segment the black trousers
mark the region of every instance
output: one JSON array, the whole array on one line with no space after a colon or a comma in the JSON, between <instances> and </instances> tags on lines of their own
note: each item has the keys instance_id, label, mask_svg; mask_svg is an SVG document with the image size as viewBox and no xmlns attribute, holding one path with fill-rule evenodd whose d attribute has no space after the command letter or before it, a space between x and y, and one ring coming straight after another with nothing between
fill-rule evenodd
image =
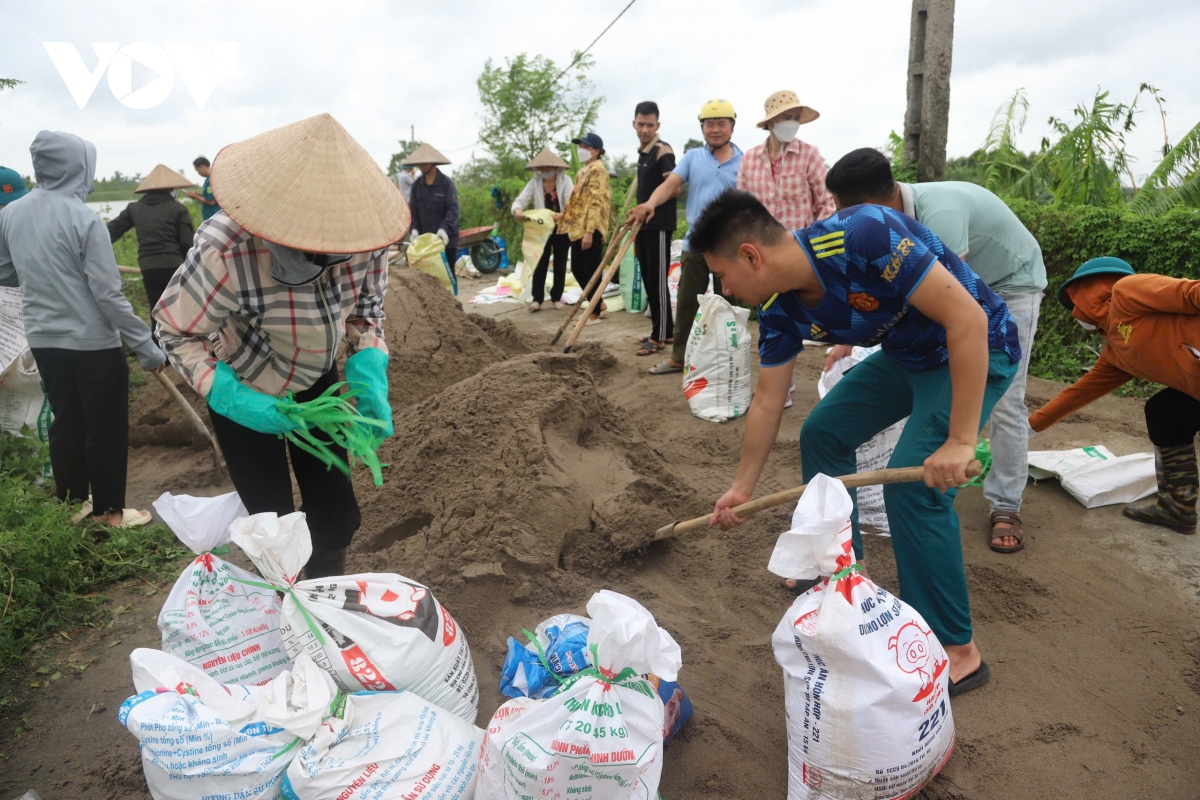
<instances>
[{"instance_id":1,"label":"black trousers","mask_svg":"<svg viewBox=\"0 0 1200 800\"><path fill-rule=\"evenodd\" d=\"M128 366L121 348L92 351L80 351L52 348L33 348L32 352L42 379L54 417L49 430L49 452L59 500L81 502L92 496L95 515L116 512L125 507L128 448Z\"/></svg>"},{"instance_id":2,"label":"black trousers","mask_svg":"<svg viewBox=\"0 0 1200 800\"><path fill-rule=\"evenodd\" d=\"M143 286L148 298L151 314L158 303L167 285L174 274L175 270L171 269L152 269L141 272Z\"/></svg>"},{"instance_id":3,"label":"black trousers","mask_svg":"<svg viewBox=\"0 0 1200 800\"><path fill-rule=\"evenodd\" d=\"M550 297L553 302L560 301L564 290L568 255L571 244L569 237L564 233L554 233L549 237L533 274L533 300L539 304L545 301L544 287L551 256L553 256L553 280Z\"/></svg>"},{"instance_id":4,"label":"black trousers","mask_svg":"<svg viewBox=\"0 0 1200 800\"><path fill-rule=\"evenodd\" d=\"M588 282L599 266L604 254L605 242L601 231L594 231L591 247L584 251L581 240L571 242L571 260L572 272L581 288L586 288ZM581 305L586 303L594 292L595 286L593 292L585 293L580 300Z\"/></svg>"},{"instance_id":5,"label":"black trousers","mask_svg":"<svg viewBox=\"0 0 1200 800\"><path fill-rule=\"evenodd\" d=\"M674 332L674 324L668 285L670 262L670 244L667 231L643 230L638 233L636 244L638 258L652 321L651 339L661 343L672 337Z\"/></svg>"},{"instance_id":6,"label":"black trousers","mask_svg":"<svg viewBox=\"0 0 1200 800\"><path fill-rule=\"evenodd\" d=\"M245 427L213 411L210 406L209 412L217 440L225 456L232 483L249 513L275 512L281 515L294 512L292 481L289 472L289 457L301 498L301 510L306 514L314 551L331 551L348 546L362 519L350 479L279 436L261 433ZM323 376L309 389L294 393L298 403L314 399L339 380L336 367ZM344 449L332 444L331 449L345 461L347 455ZM314 429L313 434L320 440L324 435Z\"/></svg>"},{"instance_id":7,"label":"black trousers","mask_svg":"<svg viewBox=\"0 0 1200 800\"><path fill-rule=\"evenodd\" d=\"M1196 435L1200 428L1200 401L1185 393L1172 388L1165 388L1154 395L1146 402L1144 410L1149 437L1155 446L1162 447L1189 445L1193 443Z\"/></svg>"}]
</instances>

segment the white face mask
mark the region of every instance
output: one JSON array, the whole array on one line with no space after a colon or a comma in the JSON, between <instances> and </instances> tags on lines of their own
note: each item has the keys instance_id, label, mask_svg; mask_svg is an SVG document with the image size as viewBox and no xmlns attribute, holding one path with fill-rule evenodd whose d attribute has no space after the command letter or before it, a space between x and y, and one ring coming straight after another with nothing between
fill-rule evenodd
<instances>
[{"instance_id":1,"label":"white face mask","mask_svg":"<svg viewBox=\"0 0 1200 800\"><path fill-rule=\"evenodd\" d=\"M1076 318L1075 320L1078 325L1086 331L1093 332L1099 329L1097 326L1083 321Z\"/></svg>"},{"instance_id":2,"label":"white face mask","mask_svg":"<svg viewBox=\"0 0 1200 800\"><path fill-rule=\"evenodd\" d=\"M772 130L773 134L778 141L785 144L794 140L798 132L800 125L800 121L788 120L784 120L776 122Z\"/></svg>"},{"instance_id":3,"label":"white face mask","mask_svg":"<svg viewBox=\"0 0 1200 800\"><path fill-rule=\"evenodd\" d=\"M593 152L583 147L578 147L578 156L581 163L586 164L593 158L594 154Z\"/></svg>"},{"instance_id":4,"label":"white face mask","mask_svg":"<svg viewBox=\"0 0 1200 800\"><path fill-rule=\"evenodd\" d=\"M538 178L544 181L553 179L555 175L554 171L539 170L535 172L537 177Z\"/></svg>"}]
</instances>

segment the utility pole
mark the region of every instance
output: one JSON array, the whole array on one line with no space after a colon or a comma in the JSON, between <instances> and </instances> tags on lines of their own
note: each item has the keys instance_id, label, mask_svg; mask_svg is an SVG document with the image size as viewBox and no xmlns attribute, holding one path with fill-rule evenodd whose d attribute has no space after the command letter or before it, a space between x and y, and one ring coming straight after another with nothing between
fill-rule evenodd
<instances>
[{"instance_id":1,"label":"utility pole","mask_svg":"<svg viewBox=\"0 0 1200 800\"><path fill-rule=\"evenodd\" d=\"M955 0L913 0L910 30L910 45L907 88L907 108L904 127L905 160L916 167L919 182L944 180L946 167L946 147L950 98L950 80L952 57Z\"/></svg>"}]
</instances>

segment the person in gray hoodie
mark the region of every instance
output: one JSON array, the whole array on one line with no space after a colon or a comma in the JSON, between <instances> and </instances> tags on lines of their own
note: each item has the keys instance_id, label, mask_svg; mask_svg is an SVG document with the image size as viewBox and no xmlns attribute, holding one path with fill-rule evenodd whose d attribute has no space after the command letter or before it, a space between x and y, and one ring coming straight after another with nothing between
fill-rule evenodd
<instances>
[{"instance_id":1,"label":"person in gray hoodie","mask_svg":"<svg viewBox=\"0 0 1200 800\"><path fill-rule=\"evenodd\" d=\"M123 293L107 227L84 203L93 186L96 162L95 145L71 133L40 131L30 148L37 185L28 195L6 206L0 218L0 274L14 269L23 293L23 319L27 339L44 383L54 416L49 435L49 450L59 500L83 503L80 520L90 511L94 522L129 527L146 524L152 518L148 512L124 508L128 444L128 368L121 345L123 339L146 370L161 371L166 357L152 341L149 327L136 316Z\"/></svg>"}]
</instances>

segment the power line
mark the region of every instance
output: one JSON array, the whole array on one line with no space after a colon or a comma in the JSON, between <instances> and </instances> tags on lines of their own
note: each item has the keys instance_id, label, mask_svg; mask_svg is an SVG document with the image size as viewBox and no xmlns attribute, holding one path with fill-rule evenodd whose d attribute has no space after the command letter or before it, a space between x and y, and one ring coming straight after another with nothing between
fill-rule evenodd
<instances>
[{"instance_id":1,"label":"power line","mask_svg":"<svg viewBox=\"0 0 1200 800\"><path fill-rule=\"evenodd\" d=\"M622 10L596 38L581 52L576 57L571 64L556 76L551 85L557 82L580 61L583 57L613 26L637 0L631 0Z\"/></svg>"}]
</instances>

